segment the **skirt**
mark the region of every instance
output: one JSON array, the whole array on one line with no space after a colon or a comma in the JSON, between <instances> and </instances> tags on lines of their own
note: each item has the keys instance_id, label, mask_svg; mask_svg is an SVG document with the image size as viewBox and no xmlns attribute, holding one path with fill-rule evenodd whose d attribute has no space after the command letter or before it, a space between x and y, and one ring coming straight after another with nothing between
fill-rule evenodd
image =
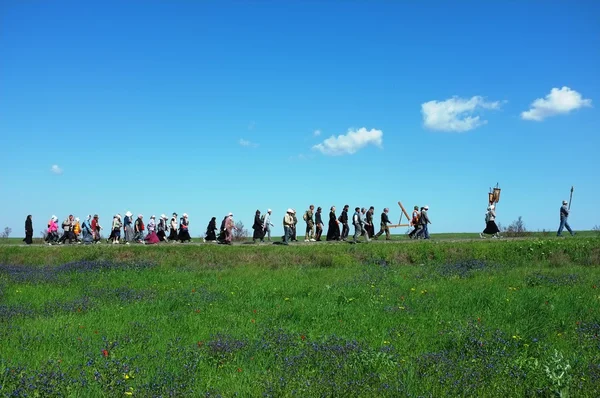
<instances>
[{"instance_id":1,"label":"skirt","mask_svg":"<svg viewBox=\"0 0 600 398\"><path fill-rule=\"evenodd\" d=\"M174 241L178 240L178 235L176 230L175 229L171 229L168 239L172 241Z\"/></svg>"},{"instance_id":2,"label":"skirt","mask_svg":"<svg viewBox=\"0 0 600 398\"><path fill-rule=\"evenodd\" d=\"M166 241L166 236L165 232L161 230L157 232L157 235L160 241Z\"/></svg>"},{"instance_id":3,"label":"skirt","mask_svg":"<svg viewBox=\"0 0 600 398\"><path fill-rule=\"evenodd\" d=\"M205 239L208 241L213 241L217 240L216 235L214 230L210 231L211 230L207 230Z\"/></svg>"},{"instance_id":4,"label":"skirt","mask_svg":"<svg viewBox=\"0 0 600 398\"><path fill-rule=\"evenodd\" d=\"M487 234L492 235L497 233L500 232L499 229L496 224L495 221L488 221L486 227L483 231L484 234Z\"/></svg>"},{"instance_id":5,"label":"skirt","mask_svg":"<svg viewBox=\"0 0 600 398\"><path fill-rule=\"evenodd\" d=\"M191 237L188 230L186 229L181 229L179 232L179 234L178 239L182 242L187 241L191 241Z\"/></svg>"},{"instance_id":6,"label":"skirt","mask_svg":"<svg viewBox=\"0 0 600 398\"><path fill-rule=\"evenodd\" d=\"M132 226L126 226L124 227L125 237L125 241L127 242L131 242L133 239L133 231L131 227Z\"/></svg>"},{"instance_id":7,"label":"skirt","mask_svg":"<svg viewBox=\"0 0 600 398\"><path fill-rule=\"evenodd\" d=\"M145 240L146 244L154 244L159 243L160 240L159 239L156 233L156 232L153 231L148 233L144 240Z\"/></svg>"}]
</instances>

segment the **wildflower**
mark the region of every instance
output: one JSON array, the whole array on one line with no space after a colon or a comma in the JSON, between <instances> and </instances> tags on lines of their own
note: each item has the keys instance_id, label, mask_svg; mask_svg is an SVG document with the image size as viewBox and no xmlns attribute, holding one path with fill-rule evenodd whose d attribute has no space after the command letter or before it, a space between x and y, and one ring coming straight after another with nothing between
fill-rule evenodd
<instances>
[{"instance_id":1,"label":"wildflower","mask_svg":"<svg viewBox=\"0 0 600 398\"><path fill-rule=\"evenodd\" d=\"M301 340L305 340L306 338L306 336L304 335L302 335L300 336Z\"/></svg>"},{"instance_id":2,"label":"wildflower","mask_svg":"<svg viewBox=\"0 0 600 398\"><path fill-rule=\"evenodd\" d=\"M251 322L254 323L255 323L255 319L251 319Z\"/></svg>"},{"instance_id":3,"label":"wildflower","mask_svg":"<svg viewBox=\"0 0 600 398\"><path fill-rule=\"evenodd\" d=\"M411 291L416 291L416 288L411 288Z\"/></svg>"},{"instance_id":4,"label":"wildflower","mask_svg":"<svg viewBox=\"0 0 600 398\"><path fill-rule=\"evenodd\" d=\"M242 369L241 368L237 368L237 372L240 373L242 372Z\"/></svg>"},{"instance_id":5,"label":"wildflower","mask_svg":"<svg viewBox=\"0 0 600 398\"><path fill-rule=\"evenodd\" d=\"M200 309L196 309L195 311L196 313L200 313L202 311Z\"/></svg>"},{"instance_id":6,"label":"wildflower","mask_svg":"<svg viewBox=\"0 0 600 398\"><path fill-rule=\"evenodd\" d=\"M104 349L103 348L102 353L103 357L107 358L109 355L109 354L108 350Z\"/></svg>"},{"instance_id":7,"label":"wildflower","mask_svg":"<svg viewBox=\"0 0 600 398\"><path fill-rule=\"evenodd\" d=\"M198 340L197 345L199 348L203 346L204 342L203 341L199 341Z\"/></svg>"},{"instance_id":8,"label":"wildflower","mask_svg":"<svg viewBox=\"0 0 600 398\"><path fill-rule=\"evenodd\" d=\"M283 300L287 301L291 300L287 297Z\"/></svg>"},{"instance_id":9,"label":"wildflower","mask_svg":"<svg viewBox=\"0 0 600 398\"><path fill-rule=\"evenodd\" d=\"M192 289L191 292L194 293L197 291L194 289Z\"/></svg>"},{"instance_id":10,"label":"wildflower","mask_svg":"<svg viewBox=\"0 0 600 398\"><path fill-rule=\"evenodd\" d=\"M255 309L254 308L253 313L257 313L257 310Z\"/></svg>"}]
</instances>

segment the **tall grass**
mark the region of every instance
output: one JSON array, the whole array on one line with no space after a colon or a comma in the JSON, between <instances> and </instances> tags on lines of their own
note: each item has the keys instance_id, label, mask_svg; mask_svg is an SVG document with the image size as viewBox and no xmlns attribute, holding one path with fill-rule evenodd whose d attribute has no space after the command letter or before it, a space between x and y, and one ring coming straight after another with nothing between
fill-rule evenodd
<instances>
[{"instance_id":1,"label":"tall grass","mask_svg":"<svg viewBox=\"0 0 600 398\"><path fill-rule=\"evenodd\" d=\"M600 395L600 278L598 241L593 239L555 240L544 241L478 242L438 244L270 247L167 246L163 247L0 247L0 348L0 394L19 396L241 396L449 396Z\"/></svg>"}]
</instances>

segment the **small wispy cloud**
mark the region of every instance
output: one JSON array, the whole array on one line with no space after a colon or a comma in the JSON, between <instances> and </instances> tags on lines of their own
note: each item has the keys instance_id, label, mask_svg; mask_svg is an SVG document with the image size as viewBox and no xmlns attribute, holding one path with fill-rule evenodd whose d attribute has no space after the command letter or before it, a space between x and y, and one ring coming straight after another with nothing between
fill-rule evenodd
<instances>
[{"instance_id":1,"label":"small wispy cloud","mask_svg":"<svg viewBox=\"0 0 600 398\"><path fill-rule=\"evenodd\" d=\"M55 174L59 175L63 173L63 169L57 165L55 163L53 166L52 164L50 171Z\"/></svg>"},{"instance_id":2,"label":"small wispy cloud","mask_svg":"<svg viewBox=\"0 0 600 398\"><path fill-rule=\"evenodd\" d=\"M321 143L313 146L312 149L320 152L325 155L335 156L353 154L365 146L372 145L382 147L383 138L383 131L375 129L368 130L364 127L357 130L350 129L347 134L344 135L332 136Z\"/></svg>"},{"instance_id":3,"label":"small wispy cloud","mask_svg":"<svg viewBox=\"0 0 600 398\"><path fill-rule=\"evenodd\" d=\"M539 98L532 102L530 110L521 113L521 118L524 120L541 121L548 117L561 114L566 114L574 110L584 107L592 107L592 99L584 99L580 93L565 86L560 89L556 88L552 88L549 94L544 98Z\"/></svg>"},{"instance_id":4,"label":"small wispy cloud","mask_svg":"<svg viewBox=\"0 0 600 398\"><path fill-rule=\"evenodd\" d=\"M256 143L254 143L248 140L242 139L241 138L238 142L240 146L246 147L250 147L254 148L260 146Z\"/></svg>"},{"instance_id":5,"label":"small wispy cloud","mask_svg":"<svg viewBox=\"0 0 600 398\"><path fill-rule=\"evenodd\" d=\"M317 129L318 130L314 130L313 135L314 136L316 137L321 135L321 130Z\"/></svg>"},{"instance_id":6,"label":"small wispy cloud","mask_svg":"<svg viewBox=\"0 0 600 398\"><path fill-rule=\"evenodd\" d=\"M432 130L451 132L465 132L487 124L487 120L483 120L480 116L475 114L484 110L495 110L500 109L501 105L500 101L489 102L480 96L474 96L468 99L455 96L446 100L440 101L434 100L421 104L421 111L425 127Z\"/></svg>"}]
</instances>

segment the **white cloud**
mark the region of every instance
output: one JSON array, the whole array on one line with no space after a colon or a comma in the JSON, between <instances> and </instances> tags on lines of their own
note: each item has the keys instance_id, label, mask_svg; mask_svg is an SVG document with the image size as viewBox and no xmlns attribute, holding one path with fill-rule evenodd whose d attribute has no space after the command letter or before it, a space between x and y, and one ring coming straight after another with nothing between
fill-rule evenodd
<instances>
[{"instance_id":1,"label":"white cloud","mask_svg":"<svg viewBox=\"0 0 600 398\"><path fill-rule=\"evenodd\" d=\"M500 109L500 101L490 102L486 102L484 98L480 96L474 96L470 99L466 99L455 96L444 101L430 101L422 104L421 109L425 127L432 130L452 132L465 132L474 129L487 123L487 120L483 120L479 115L475 115L475 113L484 109Z\"/></svg>"},{"instance_id":2,"label":"white cloud","mask_svg":"<svg viewBox=\"0 0 600 398\"><path fill-rule=\"evenodd\" d=\"M63 169L57 165L55 164L56 165L52 165L51 169L50 169L52 173L57 174L59 175L63 173Z\"/></svg>"},{"instance_id":3,"label":"white cloud","mask_svg":"<svg viewBox=\"0 0 600 398\"><path fill-rule=\"evenodd\" d=\"M549 94L544 98L537 98L531 105L531 109L528 110L521 113L521 118L525 120L541 121L548 117L560 114L565 114L582 107L590 107L592 102L591 99L583 99L581 94L565 86L560 89L556 88L552 88Z\"/></svg>"},{"instance_id":4,"label":"white cloud","mask_svg":"<svg viewBox=\"0 0 600 398\"><path fill-rule=\"evenodd\" d=\"M258 147L258 144L252 142L244 139L241 139L238 141L239 145L240 145L244 147Z\"/></svg>"},{"instance_id":5,"label":"white cloud","mask_svg":"<svg viewBox=\"0 0 600 398\"><path fill-rule=\"evenodd\" d=\"M321 130L318 129L314 131L313 134L315 136L320 136L321 134Z\"/></svg>"},{"instance_id":6,"label":"white cloud","mask_svg":"<svg viewBox=\"0 0 600 398\"><path fill-rule=\"evenodd\" d=\"M319 151L323 154L335 156L355 153L360 149L368 145L382 146L382 141L383 131L375 129L368 130L364 127L354 131L351 128L346 135L340 135L336 137L332 136L321 143L313 146L312 149Z\"/></svg>"}]
</instances>

